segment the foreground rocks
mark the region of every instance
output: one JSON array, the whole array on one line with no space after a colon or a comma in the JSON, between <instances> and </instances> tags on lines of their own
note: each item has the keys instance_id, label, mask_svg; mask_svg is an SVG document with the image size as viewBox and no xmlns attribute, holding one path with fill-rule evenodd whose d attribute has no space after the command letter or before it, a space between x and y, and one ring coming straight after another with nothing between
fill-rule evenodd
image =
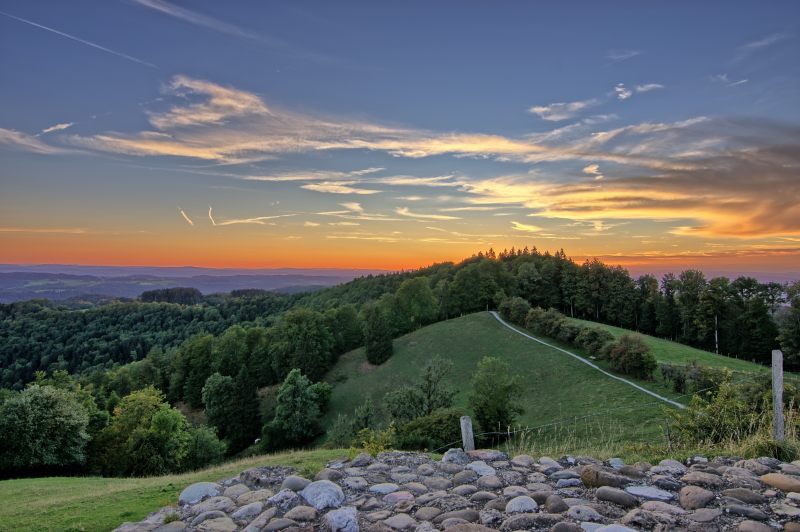
<instances>
[{"instance_id":1,"label":"foreground rocks","mask_svg":"<svg viewBox=\"0 0 800 532\"><path fill-rule=\"evenodd\" d=\"M778 530L800 532L800 461L789 464L769 458L750 460L696 457L685 464L669 459L653 465L647 463L625 464L618 458L603 462L587 457L538 458L522 455L511 458L498 451L483 450L466 453L459 449L450 449L439 462L421 453L385 452L374 459L365 453L349 461L344 459L331 462L311 480L297 476L291 468L277 467L254 468L219 483L197 483L182 490L177 506L162 508L141 522L121 524L117 532L150 531L260 532L273 531L392 532L397 530L470 532L531 530L561 532L620 532L634 530L674 530L763 532Z\"/></svg>"}]
</instances>

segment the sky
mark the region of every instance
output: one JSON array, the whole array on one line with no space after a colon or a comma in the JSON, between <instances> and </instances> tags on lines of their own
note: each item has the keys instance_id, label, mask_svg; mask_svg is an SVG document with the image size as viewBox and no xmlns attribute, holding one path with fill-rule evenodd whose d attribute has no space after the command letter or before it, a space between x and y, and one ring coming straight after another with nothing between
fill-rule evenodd
<instances>
[{"instance_id":1,"label":"sky","mask_svg":"<svg viewBox=\"0 0 800 532\"><path fill-rule=\"evenodd\" d=\"M561 249L579 262L589 256L636 269L677 270L689 267L730 271L800 272L800 2L477 2L380 2L109 0L0 2L0 263L38 263L230 267L316 267L411 268L468 257L479 250L534 246L541 250Z\"/></svg>"}]
</instances>

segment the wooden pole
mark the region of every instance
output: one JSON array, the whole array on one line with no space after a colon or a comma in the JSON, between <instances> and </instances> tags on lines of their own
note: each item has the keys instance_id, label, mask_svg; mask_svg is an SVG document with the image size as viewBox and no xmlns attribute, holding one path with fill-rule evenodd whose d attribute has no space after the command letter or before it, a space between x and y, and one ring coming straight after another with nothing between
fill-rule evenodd
<instances>
[{"instance_id":1,"label":"wooden pole","mask_svg":"<svg viewBox=\"0 0 800 532\"><path fill-rule=\"evenodd\" d=\"M470 451L475 450L474 439L471 418L468 416L462 416L460 419L461 430L462 436L462 445L464 451Z\"/></svg>"},{"instance_id":2,"label":"wooden pole","mask_svg":"<svg viewBox=\"0 0 800 532\"><path fill-rule=\"evenodd\" d=\"M784 423L783 400L783 353L779 350L772 350L772 374L773 396L773 412L774 416L773 427L773 436L774 440L780 442L784 441Z\"/></svg>"}]
</instances>

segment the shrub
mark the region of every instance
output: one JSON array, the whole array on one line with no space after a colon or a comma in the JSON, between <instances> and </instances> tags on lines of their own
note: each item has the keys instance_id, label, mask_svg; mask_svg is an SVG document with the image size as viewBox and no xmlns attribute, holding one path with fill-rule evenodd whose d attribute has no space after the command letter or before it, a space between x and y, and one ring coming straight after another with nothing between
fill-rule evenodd
<instances>
[{"instance_id":1,"label":"shrub","mask_svg":"<svg viewBox=\"0 0 800 532\"><path fill-rule=\"evenodd\" d=\"M425 365L417 382L410 386L404 386L387 393L384 397L384 407L390 418L398 424L406 423L418 417L428 415L438 409L452 407L455 391L444 380L452 368L452 362L435 357Z\"/></svg>"},{"instance_id":2,"label":"shrub","mask_svg":"<svg viewBox=\"0 0 800 532\"><path fill-rule=\"evenodd\" d=\"M616 342L614 342L608 350L608 359L611 365L612 369L621 373L639 378L650 380L657 365L656 361L649 348L639 336L625 334Z\"/></svg>"},{"instance_id":3,"label":"shrub","mask_svg":"<svg viewBox=\"0 0 800 532\"><path fill-rule=\"evenodd\" d=\"M186 456L184 460L184 470L196 470L210 465L219 463L224 456L227 449L226 444L218 438L214 430L207 426L201 425L190 429L190 437Z\"/></svg>"},{"instance_id":4,"label":"shrub","mask_svg":"<svg viewBox=\"0 0 800 532\"><path fill-rule=\"evenodd\" d=\"M396 431L394 425L390 425L389 427L383 430L367 429L360 430L357 436L357 440L359 443L359 448L351 448L350 454L354 456L361 451L366 452L372 456L376 456L380 453L391 449L392 443L395 437Z\"/></svg>"},{"instance_id":5,"label":"shrub","mask_svg":"<svg viewBox=\"0 0 800 532\"><path fill-rule=\"evenodd\" d=\"M265 446L271 450L279 448L285 444L296 444L305 443L321 433L319 420L326 406L332 389L328 383L317 383L313 384L297 369L293 369L287 376L280 388L278 393L274 419L263 428L262 435Z\"/></svg>"},{"instance_id":6,"label":"shrub","mask_svg":"<svg viewBox=\"0 0 800 532\"><path fill-rule=\"evenodd\" d=\"M584 327L580 325L564 322L561 326L557 336L559 340L566 343L573 344L578 334L582 331Z\"/></svg>"},{"instance_id":7,"label":"shrub","mask_svg":"<svg viewBox=\"0 0 800 532\"><path fill-rule=\"evenodd\" d=\"M525 299L518 297L504 299L499 305L498 309L502 317L512 323L519 325L524 325L528 314L531 309L530 304Z\"/></svg>"},{"instance_id":8,"label":"shrub","mask_svg":"<svg viewBox=\"0 0 800 532\"><path fill-rule=\"evenodd\" d=\"M708 391L714 394L724 382L730 381L732 375L727 369L717 369L701 365L696 361L691 361L686 365L664 364L659 364L659 370L662 380L677 393L696 393L700 391Z\"/></svg>"},{"instance_id":9,"label":"shrub","mask_svg":"<svg viewBox=\"0 0 800 532\"><path fill-rule=\"evenodd\" d=\"M466 414L465 410L458 408L447 408L437 410L428 415L417 418L398 429L395 441L397 447L401 449L416 450L434 450L461 441L460 418ZM476 435L481 432L476 422L473 422L473 431Z\"/></svg>"},{"instance_id":10,"label":"shrub","mask_svg":"<svg viewBox=\"0 0 800 532\"><path fill-rule=\"evenodd\" d=\"M603 355L603 347L608 343L614 340L613 335L607 331L596 327L583 327L579 334L575 337L575 344L592 356L599 356Z\"/></svg>"},{"instance_id":11,"label":"shrub","mask_svg":"<svg viewBox=\"0 0 800 532\"><path fill-rule=\"evenodd\" d=\"M363 332L365 344L366 357L369 363L376 365L382 364L390 358L393 354L392 329L389 319L381 306L375 303L371 303L364 306L363 313L364 317L363 322Z\"/></svg>"},{"instance_id":12,"label":"shrub","mask_svg":"<svg viewBox=\"0 0 800 532\"><path fill-rule=\"evenodd\" d=\"M540 307L536 307L529 310L525 320L525 327L534 331L535 332L540 333L539 328L539 324L545 311Z\"/></svg>"},{"instance_id":13,"label":"shrub","mask_svg":"<svg viewBox=\"0 0 800 532\"><path fill-rule=\"evenodd\" d=\"M468 401L478 423L484 428L497 427L504 429L513 424L515 417L524 411L518 403L518 396L521 389L520 381L518 376L511 376L508 364L498 358L484 357L478 364L477 370L473 379L473 391Z\"/></svg>"}]
</instances>

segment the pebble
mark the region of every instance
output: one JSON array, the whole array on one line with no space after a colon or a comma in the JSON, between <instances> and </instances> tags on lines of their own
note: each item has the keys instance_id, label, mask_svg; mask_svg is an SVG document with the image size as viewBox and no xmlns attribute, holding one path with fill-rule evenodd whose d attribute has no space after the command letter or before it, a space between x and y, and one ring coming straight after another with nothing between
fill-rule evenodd
<instances>
[{"instance_id":1,"label":"pebble","mask_svg":"<svg viewBox=\"0 0 800 532\"><path fill-rule=\"evenodd\" d=\"M671 492L649 486L638 485L634 486L629 486L625 488L625 491L635 496L649 500L657 500L666 501L674 499L675 495Z\"/></svg>"}]
</instances>

